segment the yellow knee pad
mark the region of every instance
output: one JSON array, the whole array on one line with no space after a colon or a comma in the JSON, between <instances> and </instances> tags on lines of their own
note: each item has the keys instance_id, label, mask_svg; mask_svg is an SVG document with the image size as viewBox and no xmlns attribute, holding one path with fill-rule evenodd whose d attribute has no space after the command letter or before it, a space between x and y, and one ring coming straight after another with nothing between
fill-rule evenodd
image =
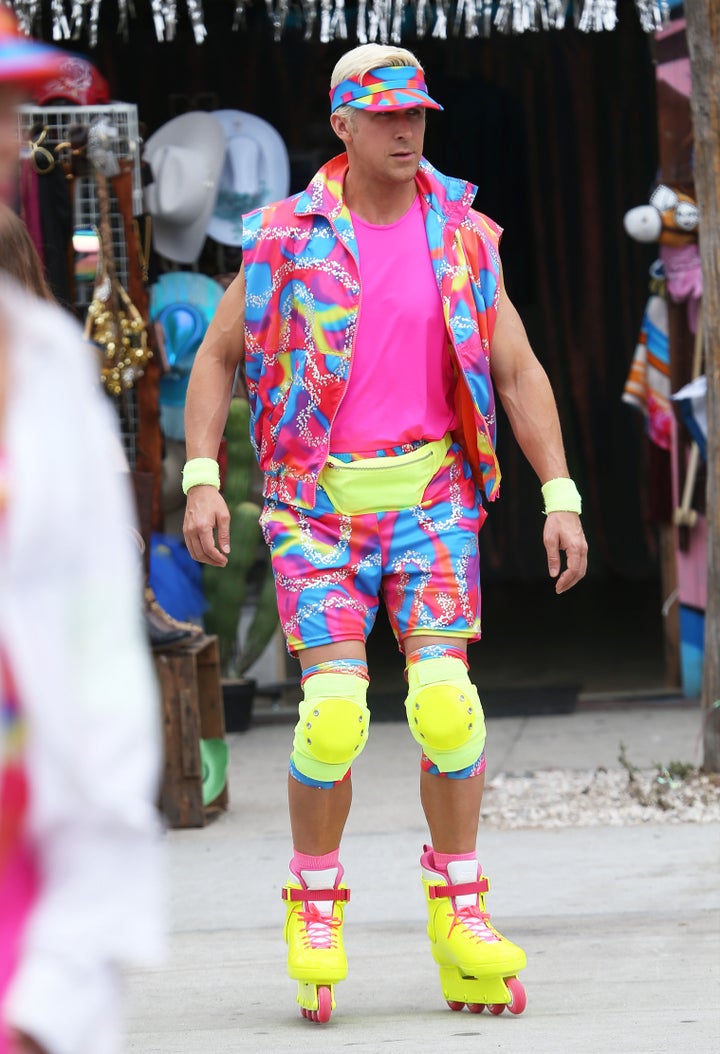
<instances>
[{"instance_id":1,"label":"yellow knee pad","mask_svg":"<svg viewBox=\"0 0 720 1054\"><path fill-rule=\"evenodd\" d=\"M299 719L295 729L293 745L293 763L301 774L314 780L331 782L343 779L355 759L362 751L368 738L370 715L366 702L368 682L363 678L350 674L319 673L309 678L305 685L304 697L299 706Z\"/></svg>"},{"instance_id":2,"label":"yellow knee pad","mask_svg":"<svg viewBox=\"0 0 720 1054\"><path fill-rule=\"evenodd\" d=\"M482 755L486 738L484 714L477 690L468 677L467 671L461 660L451 657L424 660L411 665L408 670L409 692L406 701L407 718L413 736L440 772L455 772L472 765Z\"/></svg>"}]
</instances>

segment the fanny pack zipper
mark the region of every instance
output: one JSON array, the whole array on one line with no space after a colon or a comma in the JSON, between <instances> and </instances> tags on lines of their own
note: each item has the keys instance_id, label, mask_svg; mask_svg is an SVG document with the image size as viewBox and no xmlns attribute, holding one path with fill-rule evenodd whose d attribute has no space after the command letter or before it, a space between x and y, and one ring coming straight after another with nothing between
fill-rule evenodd
<instances>
[{"instance_id":1,"label":"fanny pack zipper","mask_svg":"<svg viewBox=\"0 0 720 1054\"><path fill-rule=\"evenodd\" d=\"M372 471L396 468L398 464L393 464L398 456L404 455L397 455L393 457L386 457L361 460L372 460L378 462L390 462L389 464L375 465L364 465L359 461L339 464L334 464L328 460L325 467L332 470ZM414 460L412 464L419 464L433 456L431 449L419 457Z\"/></svg>"}]
</instances>

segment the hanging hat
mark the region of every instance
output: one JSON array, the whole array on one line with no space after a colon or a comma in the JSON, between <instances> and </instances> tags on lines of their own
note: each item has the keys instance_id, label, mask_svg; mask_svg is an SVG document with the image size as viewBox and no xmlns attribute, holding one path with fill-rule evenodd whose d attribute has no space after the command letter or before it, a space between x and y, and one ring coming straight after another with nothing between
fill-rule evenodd
<instances>
[{"instance_id":1,"label":"hanging hat","mask_svg":"<svg viewBox=\"0 0 720 1054\"><path fill-rule=\"evenodd\" d=\"M227 744L222 738L200 739L200 749L202 772L202 791L203 805L206 806L215 801L222 792L226 784L229 755L229 749Z\"/></svg>"},{"instance_id":2,"label":"hanging hat","mask_svg":"<svg viewBox=\"0 0 720 1054\"><path fill-rule=\"evenodd\" d=\"M0 83L28 89L32 89L54 74L66 58L66 53L52 46L30 39L20 30L17 19L11 10L4 6L0 6Z\"/></svg>"},{"instance_id":3,"label":"hanging hat","mask_svg":"<svg viewBox=\"0 0 720 1054\"><path fill-rule=\"evenodd\" d=\"M290 170L288 153L282 138L273 126L255 115L235 110L219 110L212 114L223 126L225 137L225 153L218 196L207 229L207 234L219 243L230 246L242 245L242 214L286 197L290 187Z\"/></svg>"},{"instance_id":4,"label":"hanging hat","mask_svg":"<svg viewBox=\"0 0 720 1054\"><path fill-rule=\"evenodd\" d=\"M154 181L145 188L146 205L153 218L153 240L156 251L167 259L191 265L196 262L204 244L209 218L215 205L225 150L225 137L222 124L213 115L202 112L193 112L174 118L159 129L145 144L145 157L151 167Z\"/></svg>"},{"instance_id":5,"label":"hanging hat","mask_svg":"<svg viewBox=\"0 0 720 1054\"><path fill-rule=\"evenodd\" d=\"M183 271L164 274L151 288L150 319L162 326L169 372L161 378L159 396L162 432L169 439L184 440L184 408L189 376L195 356L224 292L221 285L204 274Z\"/></svg>"},{"instance_id":6,"label":"hanging hat","mask_svg":"<svg viewBox=\"0 0 720 1054\"><path fill-rule=\"evenodd\" d=\"M56 71L42 83L34 93L35 102L39 105L44 106L56 102L68 103L80 106L107 104L110 100L108 84L99 72L88 59L80 56L68 55L63 57Z\"/></svg>"}]
</instances>

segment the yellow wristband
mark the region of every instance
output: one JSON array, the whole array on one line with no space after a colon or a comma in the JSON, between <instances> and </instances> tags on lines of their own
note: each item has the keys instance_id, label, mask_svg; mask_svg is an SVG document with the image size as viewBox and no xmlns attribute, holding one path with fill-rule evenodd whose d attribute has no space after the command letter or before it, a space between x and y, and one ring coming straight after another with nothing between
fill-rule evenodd
<instances>
[{"instance_id":1,"label":"yellow wristband","mask_svg":"<svg viewBox=\"0 0 720 1054\"><path fill-rule=\"evenodd\" d=\"M580 515L582 511L582 502L581 497L573 480L568 478L557 478L546 482L541 489L544 501L544 511L546 515L555 512L571 512Z\"/></svg>"},{"instance_id":2,"label":"yellow wristband","mask_svg":"<svg viewBox=\"0 0 720 1054\"><path fill-rule=\"evenodd\" d=\"M220 490L220 478L218 462L210 458L195 458L186 462L183 470L182 489L186 496L190 489L196 486L208 485Z\"/></svg>"}]
</instances>

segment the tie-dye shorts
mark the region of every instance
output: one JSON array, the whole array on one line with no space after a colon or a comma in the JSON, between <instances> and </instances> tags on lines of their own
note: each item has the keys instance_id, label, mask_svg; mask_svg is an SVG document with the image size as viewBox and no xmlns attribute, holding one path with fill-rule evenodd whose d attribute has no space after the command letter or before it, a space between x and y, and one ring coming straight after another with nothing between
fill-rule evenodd
<instances>
[{"instance_id":1,"label":"tie-dye shorts","mask_svg":"<svg viewBox=\"0 0 720 1054\"><path fill-rule=\"evenodd\" d=\"M420 505L399 511L348 516L336 512L323 489L318 488L316 506L308 512L269 498L259 521L271 553L281 623L290 653L345 640L366 640L373 626L381 593L398 643L410 635L433 634L477 640L480 636L480 588L478 532L485 517L475 482L459 445L451 445L440 468L427 487Z\"/></svg>"}]
</instances>

